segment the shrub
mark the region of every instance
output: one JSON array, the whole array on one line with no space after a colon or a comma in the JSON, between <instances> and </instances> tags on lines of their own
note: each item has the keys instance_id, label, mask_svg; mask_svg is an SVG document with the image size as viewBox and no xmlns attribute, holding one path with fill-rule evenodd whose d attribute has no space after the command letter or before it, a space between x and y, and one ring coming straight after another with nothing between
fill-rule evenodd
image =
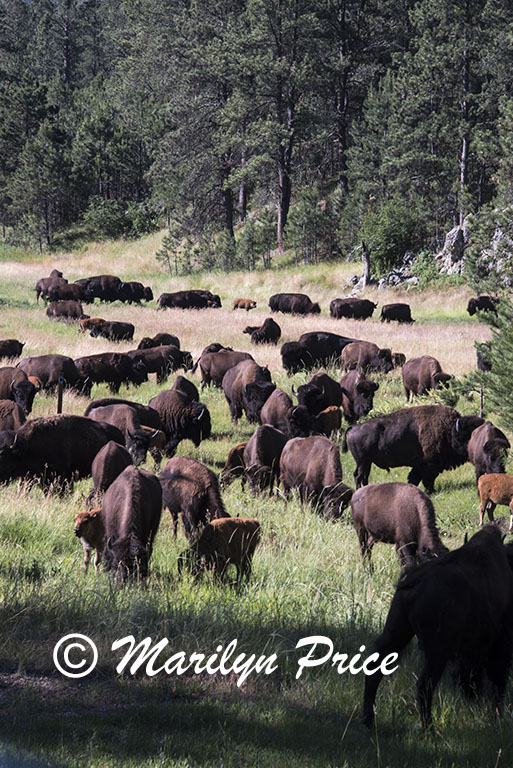
<instances>
[{"instance_id":1,"label":"shrub","mask_svg":"<svg viewBox=\"0 0 513 768\"><path fill-rule=\"evenodd\" d=\"M361 238L371 247L371 262L374 273L383 274L395 267L400 265L406 251L415 250L420 240L420 219L414 210L410 206L396 198L392 198L375 209L369 209L364 217L361 230Z\"/></svg>"}]
</instances>

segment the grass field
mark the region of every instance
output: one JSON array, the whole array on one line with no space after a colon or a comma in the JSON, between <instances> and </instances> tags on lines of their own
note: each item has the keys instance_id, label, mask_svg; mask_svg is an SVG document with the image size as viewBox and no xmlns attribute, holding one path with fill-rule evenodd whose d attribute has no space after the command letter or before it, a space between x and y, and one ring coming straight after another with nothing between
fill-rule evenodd
<instances>
[{"instance_id":1,"label":"grass field","mask_svg":"<svg viewBox=\"0 0 513 768\"><path fill-rule=\"evenodd\" d=\"M0 488L0 765L17 756L53 766L234 766L346 766L350 768L420 766L511 766L513 759L512 699L508 694L503 719L496 720L486 699L469 705L447 681L436 690L433 734L422 734L415 705L415 684L420 662L414 643L395 674L383 681L377 698L377 728L370 733L359 724L364 677L340 675L328 665L307 671L296 681L298 639L311 635L329 636L337 652L356 653L361 645L370 646L383 624L400 570L392 546L378 545L373 552L374 574L362 567L355 534L348 519L330 524L310 509L279 498L254 498L236 482L222 494L229 514L258 517L264 530L250 585L241 591L177 575L176 558L186 543L182 531L174 542L169 515L163 516L146 584L118 588L104 573L83 575L81 547L73 534L73 519L92 483L81 480L68 497L43 496L39 488L16 483ZM210 274L172 280L156 270L153 254L159 244L155 236L137 244L103 244L82 253L29 262L3 262L0 285L0 338L15 337L26 343L24 355L59 352L73 357L132 346L78 335L76 326L48 321L32 290L35 281L57 265L69 279L108 271L152 285L155 294L187 287L207 287L222 297L222 310L157 312L155 302L147 306L96 305L92 314L135 323L136 339L162 331L174 332L195 358L208 342L219 341L253 353L257 361L270 366L276 385L287 390L309 378L301 373L288 380L280 366L279 348L252 348L242 328L264 320L268 296L279 290L302 290L321 303L321 317L277 317L285 342L309 330L323 329L372 341L408 355L433 354L448 372L460 375L475 367L474 341L489 338L489 330L466 314L467 291L451 288L445 292L407 295L417 322L410 327L380 325L379 321L331 321L327 308L330 299L349 292L343 284L350 273L361 271L357 264L242 274ZM129 635L170 639L170 652L211 652L237 638L239 652L278 655L278 670L270 675L252 675L239 689L236 676L115 674L120 655L110 649L115 639ZM469 464L439 477L433 498L444 543L453 549L478 528L478 505L472 468ZM178 454L198 458L219 473L230 447L253 433L244 417L234 430L222 392L208 388L201 396L212 414L213 436L196 448L189 442L180 443ZM93 675L76 682L56 672L51 655L56 641L72 631L90 636L99 649L99 663ZM405 406L398 372L382 378L374 404L378 413ZM119 395L145 403L160 390L153 378L137 390L122 388ZM32 417L54 413L56 399L37 395ZM259 307L250 313L230 310L234 297L254 297ZM373 471L371 481L406 480L407 470ZM65 394L64 412L83 413L88 401ZM402 293L367 291L366 295L381 303L401 299ZM351 484L354 463L350 455L342 455L345 481ZM457 407L464 413L477 412L478 402L460 401ZM106 387L94 387L93 398L109 395Z\"/></svg>"}]
</instances>

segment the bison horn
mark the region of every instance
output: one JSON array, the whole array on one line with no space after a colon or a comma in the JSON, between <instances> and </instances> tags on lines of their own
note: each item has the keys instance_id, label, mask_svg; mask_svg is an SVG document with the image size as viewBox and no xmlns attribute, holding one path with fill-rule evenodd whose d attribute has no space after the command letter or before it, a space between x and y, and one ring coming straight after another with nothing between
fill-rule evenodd
<instances>
[{"instance_id":1,"label":"bison horn","mask_svg":"<svg viewBox=\"0 0 513 768\"><path fill-rule=\"evenodd\" d=\"M465 532L464 539L464 545L466 545L468 541L468 532Z\"/></svg>"},{"instance_id":2,"label":"bison horn","mask_svg":"<svg viewBox=\"0 0 513 768\"><path fill-rule=\"evenodd\" d=\"M205 413L206 408L204 406L199 413L197 418L199 422L202 419Z\"/></svg>"},{"instance_id":3,"label":"bison horn","mask_svg":"<svg viewBox=\"0 0 513 768\"><path fill-rule=\"evenodd\" d=\"M296 397L297 397L297 391L294 386L293 383L291 389L293 395Z\"/></svg>"},{"instance_id":4,"label":"bison horn","mask_svg":"<svg viewBox=\"0 0 513 768\"><path fill-rule=\"evenodd\" d=\"M457 419L455 426L455 432L459 434L459 421L461 420Z\"/></svg>"},{"instance_id":5,"label":"bison horn","mask_svg":"<svg viewBox=\"0 0 513 768\"><path fill-rule=\"evenodd\" d=\"M11 382L10 387L11 392L14 388L15 386L15 382L14 378Z\"/></svg>"}]
</instances>

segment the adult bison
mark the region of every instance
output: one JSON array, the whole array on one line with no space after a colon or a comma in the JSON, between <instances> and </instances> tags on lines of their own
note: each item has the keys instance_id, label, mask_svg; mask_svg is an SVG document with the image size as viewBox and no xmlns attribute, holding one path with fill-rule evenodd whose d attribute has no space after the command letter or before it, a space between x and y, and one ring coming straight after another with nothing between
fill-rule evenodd
<instances>
[{"instance_id":1,"label":"adult bison","mask_svg":"<svg viewBox=\"0 0 513 768\"><path fill-rule=\"evenodd\" d=\"M468 458L475 468L476 481L484 474L499 474L505 472L505 462L510 445L509 441L504 433L493 425L490 421L486 421L485 423L473 430L468 443Z\"/></svg>"},{"instance_id":2,"label":"adult bison","mask_svg":"<svg viewBox=\"0 0 513 768\"><path fill-rule=\"evenodd\" d=\"M89 509L93 506L94 501L100 498L124 469L133 463L129 452L124 447L113 441L109 441L100 450L96 455L92 463L91 470L91 475L93 482L93 488L88 497L87 502Z\"/></svg>"},{"instance_id":3,"label":"adult bison","mask_svg":"<svg viewBox=\"0 0 513 768\"><path fill-rule=\"evenodd\" d=\"M190 402L199 401L200 398L198 390L194 383L183 376L179 375L175 380L171 388L173 390L178 390L183 393L187 396Z\"/></svg>"},{"instance_id":4,"label":"adult bison","mask_svg":"<svg viewBox=\"0 0 513 768\"><path fill-rule=\"evenodd\" d=\"M473 416L461 416L456 410L444 405L425 405L400 410L384 416L376 417L358 425L349 428L343 444L343 452L347 451L348 445L356 463L354 476L357 488L367 484L372 464L384 469L401 466L408 466L412 468L408 476L408 482L417 485L422 481L428 492L433 491L436 478L442 471L455 468L468 461L467 445L472 431L484 422L481 418Z\"/></svg>"},{"instance_id":5,"label":"adult bison","mask_svg":"<svg viewBox=\"0 0 513 768\"><path fill-rule=\"evenodd\" d=\"M28 421L15 432L5 431L0 433L0 482L19 477L29 476L40 479L46 488L53 482L63 482L89 476L93 460L100 449L111 440L123 445L124 439L120 431L110 424L98 423L81 416L60 414Z\"/></svg>"},{"instance_id":6,"label":"adult bison","mask_svg":"<svg viewBox=\"0 0 513 768\"><path fill-rule=\"evenodd\" d=\"M251 343L256 344L277 344L277 343L281 336L281 327L271 318L267 318L262 325L254 327L248 326L244 329L243 333L250 334Z\"/></svg>"},{"instance_id":7,"label":"adult bison","mask_svg":"<svg viewBox=\"0 0 513 768\"><path fill-rule=\"evenodd\" d=\"M101 301L110 302L114 302L120 298L120 289L122 282L118 276L106 274L77 280L76 284L81 286L84 291L86 303L94 303L95 297Z\"/></svg>"},{"instance_id":8,"label":"adult bison","mask_svg":"<svg viewBox=\"0 0 513 768\"><path fill-rule=\"evenodd\" d=\"M372 653L379 654L380 661L390 654L400 654L415 634L424 660L423 669L417 681L417 699L422 726L426 728L430 726L433 693L449 660L456 662L459 680L468 697L479 688L485 675L491 684L494 711L501 705L507 684L513 651L513 554L510 546L503 546L500 529L489 524L462 546L441 557L424 562L403 574L398 583L383 630L372 648ZM373 724L376 693L383 676L381 665L366 677L363 706L363 721L368 727Z\"/></svg>"},{"instance_id":9,"label":"adult bison","mask_svg":"<svg viewBox=\"0 0 513 768\"><path fill-rule=\"evenodd\" d=\"M280 459L283 449L287 442L287 437L280 431L269 425L265 424L257 428L248 442L243 453L243 458L246 476L250 490L254 494L269 489L269 494L272 494L274 483L279 476Z\"/></svg>"},{"instance_id":10,"label":"adult bison","mask_svg":"<svg viewBox=\"0 0 513 768\"><path fill-rule=\"evenodd\" d=\"M134 361L126 354L109 352L81 357L75 360L75 364L82 377L93 383L108 383L111 393L117 393L122 384L138 386L149 380L146 366L141 361Z\"/></svg>"},{"instance_id":11,"label":"adult bison","mask_svg":"<svg viewBox=\"0 0 513 768\"><path fill-rule=\"evenodd\" d=\"M303 437L289 440L283 449L280 461L280 482L283 492L287 497L291 488L298 488L300 496L303 501L309 501L323 508L325 519L332 519L340 517L345 507L349 504L352 492L342 481L342 470L340 461L339 446L324 436Z\"/></svg>"},{"instance_id":12,"label":"adult bison","mask_svg":"<svg viewBox=\"0 0 513 768\"><path fill-rule=\"evenodd\" d=\"M372 316L377 304L367 299L363 299L351 297L333 299L330 303L330 316L335 319L348 318L364 320Z\"/></svg>"},{"instance_id":13,"label":"adult bison","mask_svg":"<svg viewBox=\"0 0 513 768\"><path fill-rule=\"evenodd\" d=\"M283 391L279 389L275 389L267 399L260 412L260 419L262 424L269 424L284 433L288 438L309 436L312 430L312 418L306 406L294 405L290 397Z\"/></svg>"},{"instance_id":14,"label":"adult bison","mask_svg":"<svg viewBox=\"0 0 513 768\"><path fill-rule=\"evenodd\" d=\"M169 374L181 368L185 371L191 370L193 366L193 361L190 352L182 350L171 344L143 349L132 350L127 353L130 358L136 362L142 362L149 373L156 373L157 384L167 381Z\"/></svg>"},{"instance_id":15,"label":"adult bison","mask_svg":"<svg viewBox=\"0 0 513 768\"><path fill-rule=\"evenodd\" d=\"M343 348L348 344L357 340L329 332L320 331L316 332L309 332L302 334L297 342L286 342L281 348L282 364L287 373L291 374L303 369L310 370L318 366L325 366L339 359Z\"/></svg>"},{"instance_id":16,"label":"adult bison","mask_svg":"<svg viewBox=\"0 0 513 768\"><path fill-rule=\"evenodd\" d=\"M142 300L150 301L153 300L153 293L150 287L145 287L141 282L135 281L128 281L126 282L122 282L119 288L119 299L123 302L127 302L130 304L135 303L140 304Z\"/></svg>"},{"instance_id":17,"label":"adult bison","mask_svg":"<svg viewBox=\"0 0 513 768\"><path fill-rule=\"evenodd\" d=\"M137 348L138 350L152 348L162 346L173 345L179 349L180 349L180 341L174 334L164 333L158 333L153 337L144 337L140 342Z\"/></svg>"},{"instance_id":18,"label":"adult bison","mask_svg":"<svg viewBox=\"0 0 513 768\"><path fill-rule=\"evenodd\" d=\"M201 389L210 384L221 388L224 376L228 370L244 360L254 360L251 354L244 352L223 349L217 352L210 352L202 355L196 365L192 370L194 371L197 365L199 367L201 376Z\"/></svg>"},{"instance_id":19,"label":"adult bison","mask_svg":"<svg viewBox=\"0 0 513 768\"><path fill-rule=\"evenodd\" d=\"M383 305L381 312L381 322L397 321L399 323L406 323L410 324L415 322L411 316L411 307L406 303L392 303L394 304Z\"/></svg>"},{"instance_id":20,"label":"adult bison","mask_svg":"<svg viewBox=\"0 0 513 768\"><path fill-rule=\"evenodd\" d=\"M7 359L19 357L21 356L23 348L26 345L15 339L7 339L5 340L0 340L0 359L8 358Z\"/></svg>"},{"instance_id":21,"label":"adult bison","mask_svg":"<svg viewBox=\"0 0 513 768\"><path fill-rule=\"evenodd\" d=\"M252 360L243 360L227 371L222 380L222 387L229 406L232 423L236 423L244 411L249 422L256 423L260 421L260 410L269 396L274 391L275 386L271 381L271 376L268 368L260 366Z\"/></svg>"},{"instance_id":22,"label":"adult bison","mask_svg":"<svg viewBox=\"0 0 513 768\"><path fill-rule=\"evenodd\" d=\"M26 373L28 377L36 377L44 390L51 390L55 388L61 383L67 388L73 389L79 393L89 396L92 383L87 373L82 373L71 358L63 355L54 354L23 358L16 366Z\"/></svg>"},{"instance_id":23,"label":"adult bison","mask_svg":"<svg viewBox=\"0 0 513 768\"><path fill-rule=\"evenodd\" d=\"M72 300L51 302L47 305L46 314L50 319L59 320L63 320L67 322L74 322L79 320L84 316L82 304L78 301Z\"/></svg>"},{"instance_id":24,"label":"adult bison","mask_svg":"<svg viewBox=\"0 0 513 768\"><path fill-rule=\"evenodd\" d=\"M364 341L360 341L351 343L345 346L341 353L340 359L342 367L345 371L356 369L366 372L378 372L387 373L394 369L391 350L388 348L379 348L375 343Z\"/></svg>"},{"instance_id":25,"label":"adult bison","mask_svg":"<svg viewBox=\"0 0 513 768\"><path fill-rule=\"evenodd\" d=\"M132 323L115 321L108 321L98 318L93 318L97 321L90 327L90 334L93 338L100 337L113 341L132 341L135 332L135 328Z\"/></svg>"},{"instance_id":26,"label":"adult bison","mask_svg":"<svg viewBox=\"0 0 513 768\"><path fill-rule=\"evenodd\" d=\"M86 297L83 287L74 283L53 283L46 291L46 297L50 302L71 301L69 300L80 302L84 301Z\"/></svg>"},{"instance_id":27,"label":"adult bison","mask_svg":"<svg viewBox=\"0 0 513 768\"><path fill-rule=\"evenodd\" d=\"M36 394L41 388L41 384L36 377L32 377L32 382L25 372L18 368L8 367L0 368L0 399L13 401L19 405L27 415L31 413L34 398Z\"/></svg>"},{"instance_id":28,"label":"adult bison","mask_svg":"<svg viewBox=\"0 0 513 768\"><path fill-rule=\"evenodd\" d=\"M174 455L177 445L183 440L188 439L192 441L197 448L203 439L209 439L211 432L211 423L210 414L206 406L199 402L191 402L186 394L177 390L163 390L155 397L150 400L149 406L158 412L161 420L162 427L167 439L163 452L170 457Z\"/></svg>"},{"instance_id":29,"label":"adult bison","mask_svg":"<svg viewBox=\"0 0 513 768\"><path fill-rule=\"evenodd\" d=\"M467 305L467 311L469 315L473 316L479 311L486 311L497 315L497 305L500 300L496 297L492 297L488 295L480 295L477 297L470 298Z\"/></svg>"},{"instance_id":30,"label":"adult bison","mask_svg":"<svg viewBox=\"0 0 513 768\"><path fill-rule=\"evenodd\" d=\"M342 403L342 392L339 384L327 374L323 371L313 375L308 383L300 386L296 392L293 385L292 391L296 396L298 400L298 404L306 407L311 416L316 416L323 410L331 406L340 406Z\"/></svg>"},{"instance_id":31,"label":"adult bison","mask_svg":"<svg viewBox=\"0 0 513 768\"><path fill-rule=\"evenodd\" d=\"M194 309L217 308L222 306L218 296L210 293L210 291L200 290L185 290L172 293L162 293L158 300L158 305L159 309L173 308L188 309Z\"/></svg>"},{"instance_id":32,"label":"adult bison","mask_svg":"<svg viewBox=\"0 0 513 768\"><path fill-rule=\"evenodd\" d=\"M402 379L407 401L409 401L411 396L422 395L431 390L437 390L447 386L448 382L454 377L450 375L442 372L442 368L438 360L434 357L425 355L408 361L402 366Z\"/></svg>"},{"instance_id":33,"label":"adult bison","mask_svg":"<svg viewBox=\"0 0 513 768\"><path fill-rule=\"evenodd\" d=\"M8 430L15 431L23 425L26 421L25 414L21 406L17 403L9 399L0 399L0 432Z\"/></svg>"},{"instance_id":34,"label":"adult bison","mask_svg":"<svg viewBox=\"0 0 513 768\"><path fill-rule=\"evenodd\" d=\"M150 473L132 466L127 466L108 488L103 499L101 515L105 531L105 546L103 554L104 570L116 572L123 578L129 575L146 578L148 570L148 563L151 556L154 539L158 530L162 508L162 491L158 479Z\"/></svg>"},{"instance_id":35,"label":"adult bison","mask_svg":"<svg viewBox=\"0 0 513 768\"><path fill-rule=\"evenodd\" d=\"M353 424L361 418L366 417L373 407L373 399L379 385L366 378L362 372L357 370L353 370L344 375L339 382L342 394L342 408L344 417L349 424Z\"/></svg>"},{"instance_id":36,"label":"adult bison","mask_svg":"<svg viewBox=\"0 0 513 768\"><path fill-rule=\"evenodd\" d=\"M97 407L90 411L89 417L95 421L108 423L117 427L123 434L126 447L132 459L134 465L138 466L146 460L147 452L151 450L158 462L160 459L160 452L164 447L166 438L164 432L159 429L154 429L143 424L140 419L138 409L128 404L121 403Z\"/></svg>"},{"instance_id":37,"label":"adult bison","mask_svg":"<svg viewBox=\"0 0 513 768\"><path fill-rule=\"evenodd\" d=\"M49 288L55 285L65 285L68 283L67 279L63 278L61 273L61 277L52 274L48 277L39 279L36 284L34 289L36 293L36 302L37 304L41 295L43 300L47 300L48 296L47 295Z\"/></svg>"},{"instance_id":38,"label":"adult bison","mask_svg":"<svg viewBox=\"0 0 513 768\"><path fill-rule=\"evenodd\" d=\"M270 297L269 304L271 311L292 314L304 315L309 314L320 314L320 307L318 303L313 303L309 297L305 294L299 293L278 293Z\"/></svg>"}]
</instances>

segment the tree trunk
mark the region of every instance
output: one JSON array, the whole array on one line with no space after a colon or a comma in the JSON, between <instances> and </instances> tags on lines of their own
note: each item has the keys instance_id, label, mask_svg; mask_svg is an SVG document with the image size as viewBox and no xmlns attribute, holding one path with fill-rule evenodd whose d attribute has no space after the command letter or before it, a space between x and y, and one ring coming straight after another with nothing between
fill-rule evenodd
<instances>
[{"instance_id":1,"label":"tree trunk","mask_svg":"<svg viewBox=\"0 0 513 768\"><path fill-rule=\"evenodd\" d=\"M362 241L362 258L364 259L365 267L364 265L363 287L366 287L370 281L371 274L370 251L364 241Z\"/></svg>"},{"instance_id":2,"label":"tree trunk","mask_svg":"<svg viewBox=\"0 0 513 768\"><path fill-rule=\"evenodd\" d=\"M465 5L465 24L463 32L464 38L463 58L462 89L463 92L461 108L464 131L462 138L462 148L460 162L460 193L459 216L459 225L463 227L463 223L465 216L465 194L468 178L468 161L470 137L469 128L469 108L468 97L470 85L470 66L468 44L468 25L470 22L470 0L466 0Z\"/></svg>"}]
</instances>

